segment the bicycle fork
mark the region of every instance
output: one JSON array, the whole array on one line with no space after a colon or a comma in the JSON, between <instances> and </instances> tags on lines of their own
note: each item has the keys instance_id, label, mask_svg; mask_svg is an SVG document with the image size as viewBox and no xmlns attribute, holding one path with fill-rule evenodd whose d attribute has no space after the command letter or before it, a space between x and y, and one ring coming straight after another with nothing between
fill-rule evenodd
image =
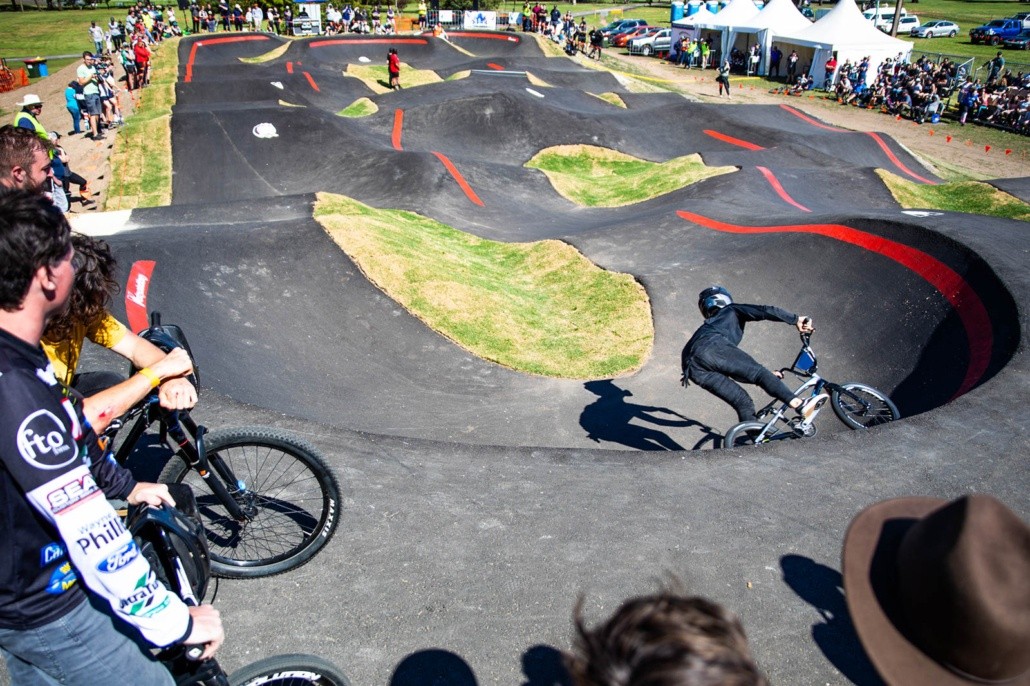
<instances>
[{"instance_id":1,"label":"bicycle fork","mask_svg":"<svg viewBox=\"0 0 1030 686\"><path fill-rule=\"evenodd\" d=\"M247 493L245 485L239 482L224 461L217 460L213 472L211 463L208 459L203 443L206 428L191 421L189 427L195 438L195 443L191 444L177 416L174 421L168 422L166 428L169 437L176 445L179 453L183 455L192 469L196 470L233 519L242 523L248 521L251 517L235 494ZM225 484L233 484L236 491L230 492Z\"/></svg>"}]
</instances>

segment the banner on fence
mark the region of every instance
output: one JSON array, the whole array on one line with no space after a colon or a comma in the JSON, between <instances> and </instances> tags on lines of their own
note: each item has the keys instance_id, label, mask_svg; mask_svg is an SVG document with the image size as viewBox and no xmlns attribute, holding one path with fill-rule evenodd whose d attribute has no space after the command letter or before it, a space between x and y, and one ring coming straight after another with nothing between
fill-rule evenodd
<instances>
[{"instance_id":1,"label":"banner on fence","mask_svg":"<svg viewBox=\"0 0 1030 686\"><path fill-rule=\"evenodd\" d=\"M473 30L496 30L497 22L497 13L493 11L477 11L473 10L464 12L463 28Z\"/></svg>"}]
</instances>

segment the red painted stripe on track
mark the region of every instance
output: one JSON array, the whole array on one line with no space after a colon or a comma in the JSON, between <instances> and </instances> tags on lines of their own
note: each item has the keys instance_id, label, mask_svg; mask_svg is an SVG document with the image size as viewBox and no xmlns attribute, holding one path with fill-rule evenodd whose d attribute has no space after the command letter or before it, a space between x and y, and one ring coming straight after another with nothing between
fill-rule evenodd
<instances>
[{"instance_id":1,"label":"red painted stripe on track","mask_svg":"<svg viewBox=\"0 0 1030 686\"><path fill-rule=\"evenodd\" d=\"M907 168L894 154L889 148L884 140L882 140L878 134L871 132L864 132L868 135L873 138L889 158L895 165L899 169L916 180L928 185L936 185L936 182L922 177Z\"/></svg>"},{"instance_id":2,"label":"red painted stripe on track","mask_svg":"<svg viewBox=\"0 0 1030 686\"><path fill-rule=\"evenodd\" d=\"M889 148L878 134L871 132L855 132L837 127L826 125L787 105L781 104L780 107L786 111L814 126L826 130L843 133L862 133L873 138L889 159L897 168L905 174L922 183L930 185L936 185L936 182L918 175L906 167Z\"/></svg>"},{"instance_id":3,"label":"red painted stripe on track","mask_svg":"<svg viewBox=\"0 0 1030 686\"><path fill-rule=\"evenodd\" d=\"M392 144L394 149L399 151L403 150L401 144L401 140L403 121L403 109L396 109L394 115L394 121L392 133Z\"/></svg>"},{"instance_id":4,"label":"red painted stripe on track","mask_svg":"<svg viewBox=\"0 0 1030 686\"><path fill-rule=\"evenodd\" d=\"M315 81L309 72L305 71L303 73L310 85L316 92L320 92L320 89Z\"/></svg>"},{"instance_id":5,"label":"red painted stripe on track","mask_svg":"<svg viewBox=\"0 0 1030 686\"><path fill-rule=\"evenodd\" d=\"M761 227L750 227L726 223L682 210L676 213L683 219L717 231L746 234L777 233L809 233L836 239L882 255L908 268L924 279L943 295L958 315L965 331L970 353L970 360L959 388L951 398L954 399L974 388L987 371L993 346L993 330L989 314L977 293L963 277L939 260L915 248L863 231L842 225L826 224L792 225Z\"/></svg>"},{"instance_id":6,"label":"red painted stripe on track","mask_svg":"<svg viewBox=\"0 0 1030 686\"><path fill-rule=\"evenodd\" d=\"M440 152L433 151L431 152L439 159L461 188L470 201L479 206L484 206L484 204L450 160Z\"/></svg>"},{"instance_id":7,"label":"red painted stripe on track","mask_svg":"<svg viewBox=\"0 0 1030 686\"><path fill-rule=\"evenodd\" d=\"M718 132L714 130L707 129L702 131L707 135L721 141L747 149L753 151L762 150L766 149L764 147L753 143Z\"/></svg>"},{"instance_id":8,"label":"red painted stripe on track","mask_svg":"<svg viewBox=\"0 0 1030 686\"><path fill-rule=\"evenodd\" d=\"M293 66L293 62L289 60L286 64L286 69L288 74L293 74L294 71Z\"/></svg>"},{"instance_id":9,"label":"red painted stripe on track","mask_svg":"<svg viewBox=\"0 0 1030 686\"><path fill-rule=\"evenodd\" d=\"M188 83L192 81L192 71L197 49L202 46L216 44L237 42L255 40L269 40L268 36L258 35L253 36L233 36L209 38L195 41L192 45L189 57L186 65L184 82Z\"/></svg>"},{"instance_id":10,"label":"red painted stripe on track","mask_svg":"<svg viewBox=\"0 0 1030 686\"><path fill-rule=\"evenodd\" d=\"M491 62L492 63L488 63L485 65L494 70L503 71L506 69L502 66Z\"/></svg>"},{"instance_id":11,"label":"red painted stripe on track","mask_svg":"<svg viewBox=\"0 0 1030 686\"><path fill-rule=\"evenodd\" d=\"M448 37L458 37L480 39L485 39L500 40L519 43L521 39L517 36L513 36L489 34L474 32L455 32L448 32Z\"/></svg>"},{"instance_id":12,"label":"red painted stripe on track","mask_svg":"<svg viewBox=\"0 0 1030 686\"><path fill-rule=\"evenodd\" d=\"M805 212L811 212L811 210L797 202L788 194L772 171L765 167L759 166L757 168L767 180L775 192L787 203Z\"/></svg>"},{"instance_id":13,"label":"red painted stripe on track","mask_svg":"<svg viewBox=\"0 0 1030 686\"><path fill-rule=\"evenodd\" d=\"M347 44L411 44L428 45L427 39L413 38L398 38L394 39L386 38L381 38L377 39L332 39L315 41L308 44L309 49L334 45Z\"/></svg>"},{"instance_id":14,"label":"red painted stripe on track","mask_svg":"<svg viewBox=\"0 0 1030 686\"><path fill-rule=\"evenodd\" d=\"M150 326L147 306L149 287L156 262L148 260L141 260L133 263L124 291L125 292L124 303L130 329L137 334Z\"/></svg>"}]
</instances>

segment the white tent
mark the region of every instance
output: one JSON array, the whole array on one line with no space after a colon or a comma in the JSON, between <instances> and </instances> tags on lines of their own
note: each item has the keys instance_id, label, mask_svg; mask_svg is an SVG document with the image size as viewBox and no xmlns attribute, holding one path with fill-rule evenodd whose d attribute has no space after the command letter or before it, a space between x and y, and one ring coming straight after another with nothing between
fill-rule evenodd
<instances>
[{"instance_id":1,"label":"white tent","mask_svg":"<svg viewBox=\"0 0 1030 686\"><path fill-rule=\"evenodd\" d=\"M692 15L677 20L672 22L671 46L677 47L683 35L686 34L693 38L700 36L702 29L697 25L702 24L706 24L714 20L717 15L709 10L703 3L700 9Z\"/></svg>"},{"instance_id":2,"label":"white tent","mask_svg":"<svg viewBox=\"0 0 1030 686\"><path fill-rule=\"evenodd\" d=\"M749 21L739 23L731 28L728 43L731 49L737 46L740 36L744 35L744 42L740 49L746 52L750 35L754 35L757 43L761 46L761 65L758 73L767 75L769 68L769 58L771 47L779 35L803 31L813 24L802 15L791 0L771 0L762 10Z\"/></svg>"},{"instance_id":3,"label":"white tent","mask_svg":"<svg viewBox=\"0 0 1030 686\"><path fill-rule=\"evenodd\" d=\"M823 83L827 76L824 65L831 55L836 54L838 65L842 65L847 61L858 63L867 56L869 60L868 80L874 78L880 65L886 60L900 57L907 60L913 48L911 43L888 36L874 27L872 22L864 18L854 0L839 0L834 8L818 21L799 31L787 32L774 36L777 42L814 49L810 73L817 85Z\"/></svg>"},{"instance_id":4,"label":"white tent","mask_svg":"<svg viewBox=\"0 0 1030 686\"><path fill-rule=\"evenodd\" d=\"M720 61L728 56L732 44L730 39L733 26L749 23L760 13L752 0L732 0L726 7L714 15L711 19L704 21L695 21L694 26L699 29L721 30L720 53Z\"/></svg>"}]
</instances>

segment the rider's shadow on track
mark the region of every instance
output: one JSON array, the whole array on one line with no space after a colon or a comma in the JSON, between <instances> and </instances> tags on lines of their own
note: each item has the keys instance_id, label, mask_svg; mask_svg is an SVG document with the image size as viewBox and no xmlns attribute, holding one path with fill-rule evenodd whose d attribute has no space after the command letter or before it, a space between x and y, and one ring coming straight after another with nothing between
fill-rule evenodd
<instances>
[{"instance_id":1,"label":"rider's shadow on track","mask_svg":"<svg viewBox=\"0 0 1030 686\"><path fill-rule=\"evenodd\" d=\"M885 686L865 653L853 626L843 593L843 582L841 574L836 570L799 555L786 555L780 559L784 580L796 594L815 608L825 621L812 625L812 638L826 657L845 677L858 686Z\"/></svg>"},{"instance_id":2,"label":"rider's shadow on track","mask_svg":"<svg viewBox=\"0 0 1030 686\"><path fill-rule=\"evenodd\" d=\"M611 380L585 382L584 388L598 396L598 400L585 407L580 416L580 424L589 438L598 443L602 441L621 444L639 450L687 450L665 433L654 428L633 423L633 419L658 426L683 428L688 427L698 427L705 435L692 449L698 449L706 443L720 439L721 435L709 427L667 408L636 404L625 401L632 393L615 385ZM656 413L668 415L674 418L655 417Z\"/></svg>"}]
</instances>

